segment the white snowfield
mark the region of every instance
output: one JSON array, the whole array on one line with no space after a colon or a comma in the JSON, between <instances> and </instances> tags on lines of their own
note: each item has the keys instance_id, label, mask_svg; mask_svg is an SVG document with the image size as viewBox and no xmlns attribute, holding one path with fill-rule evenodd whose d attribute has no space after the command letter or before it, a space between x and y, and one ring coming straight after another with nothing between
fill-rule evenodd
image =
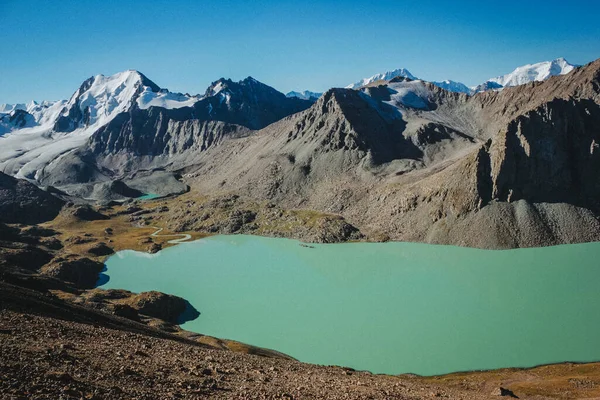
<instances>
[{"instance_id":1,"label":"white snowfield","mask_svg":"<svg viewBox=\"0 0 600 400\"><path fill-rule=\"evenodd\" d=\"M147 109L151 107L159 107L169 109L173 109L192 106L197 102L203 98L200 97L190 96L179 93L172 93L167 91L163 91L156 93L151 90L147 86L144 91L140 95L137 100L137 103L140 109Z\"/></svg>"},{"instance_id":2,"label":"white snowfield","mask_svg":"<svg viewBox=\"0 0 600 400\"><path fill-rule=\"evenodd\" d=\"M388 89L390 92L390 99L387 103L396 107L405 107L419 109L428 109L429 105L429 101L428 100L431 94L430 90L425 85L423 81L419 80L414 80L416 81L392 83L388 85Z\"/></svg>"},{"instance_id":3,"label":"white snowfield","mask_svg":"<svg viewBox=\"0 0 600 400\"><path fill-rule=\"evenodd\" d=\"M52 133L50 129L37 127L15 131L0 138L0 171L24 179L36 179L43 168L67 153L84 145L95 129L79 129L69 133Z\"/></svg>"},{"instance_id":4,"label":"white snowfield","mask_svg":"<svg viewBox=\"0 0 600 400\"><path fill-rule=\"evenodd\" d=\"M490 79L489 81L497 83L505 87L516 86L535 81L541 81L553 76L567 74L578 66L571 64L563 58L557 58L559 59L532 64L525 65L517 68L511 73Z\"/></svg>"},{"instance_id":5,"label":"white snowfield","mask_svg":"<svg viewBox=\"0 0 600 400\"><path fill-rule=\"evenodd\" d=\"M60 112L66 103L63 99L59 101L44 101L40 103L33 101L26 104L17 104L13 105L9 104L0 104L0 114L6 114L11 115L18 110L22 110L32 115L36 125L42 125L46 123L50 120L55 120L58 112Z\"/></svg>"},{"instance_id":6,"label":"white snowfield","mask_svg":"<svg viewBox=\"0 0 600 400\"><path fill-rule=\"evenodd\" d=\"M16 110L26 110L27 106L26 105L21 103L22 104L13 104L15 105L9 104L0 104L0 113L4 114L8 114Z\"/></svg>"}]
</instances>

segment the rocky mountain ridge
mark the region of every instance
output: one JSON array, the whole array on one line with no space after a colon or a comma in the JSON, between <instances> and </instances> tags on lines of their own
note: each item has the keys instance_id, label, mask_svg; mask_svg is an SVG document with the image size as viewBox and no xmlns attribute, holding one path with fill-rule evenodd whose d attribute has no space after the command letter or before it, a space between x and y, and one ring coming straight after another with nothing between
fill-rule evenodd
<instances>
[{"instance_id":1,"label":"rocky mountain ridge","mask_svg":"<svg viewBox=\"0 0 600 400\"><path fill-rule=\"evenodd\" d=\"M480 247L502 248L543 245L597 240L600 231L594 197L599 183L589 172L597 170L597 159L591 150L597 142L598 74L600 65L597 61L568 75L497 92L482 93L472 97L450 93L422 81L398 82L364 88L360 92L335 89L325 93L311 109L284 119L240 141L230 142L211 152L206 162L192 174L191 184L206 191L230 189L255 198L266 198L289 207L305 207L344 215L353 225L388 235L391 239L457 244Z\"/></svg>"}]
</instances>

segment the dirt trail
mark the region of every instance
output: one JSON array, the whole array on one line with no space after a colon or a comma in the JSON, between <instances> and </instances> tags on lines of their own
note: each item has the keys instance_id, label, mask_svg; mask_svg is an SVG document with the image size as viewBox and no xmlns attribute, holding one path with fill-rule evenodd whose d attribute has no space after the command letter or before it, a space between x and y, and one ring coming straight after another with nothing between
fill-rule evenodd
<instances>
[{"instance_id":1,"label":"dirt trail","mask_svg":"<svg viewBox=\"0 0 600 400\"><path fill-rule=\"evenodd\" d=\"M153 237L172 237L176 236L181 238L177 239L173 239L166 242L172 244L177 244L185 242L191 239L193 237L189 234L177 234L163 235L159 235L159 233L165 228L162 228L152 227L158 230L150 235Z\"/></svg>"}]
</instances>

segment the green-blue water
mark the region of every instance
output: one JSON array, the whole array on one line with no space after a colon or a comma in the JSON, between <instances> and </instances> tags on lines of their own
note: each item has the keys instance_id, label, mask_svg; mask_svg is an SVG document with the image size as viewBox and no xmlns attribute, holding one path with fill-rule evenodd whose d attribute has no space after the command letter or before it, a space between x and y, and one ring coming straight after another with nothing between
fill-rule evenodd
<instances>
[{"instance_id":1,"label":"green-blue water","mask_svg":"<svg viewBox=\"0 0 600 400\"><path fill-rule=\"evenodd\" d=\"M127 289L137 292L155 290L182 296L202 313L198 318L182 325L188 330L278 350L305 362L342 365L375 372L395 374L409 372L428 375L465 370L534 365L564 361L591 361L600 359L600 243L504 251L494 251L410 243L362 243L302 246L297 241L237 235L212 237L172 247L153 255L124 250L107 260L107 273L111 279L102 287Z\"/></svg>"},{"instance_id":2,"label":"green-blue water","mask_svg":"<svg viewBox=\"0 0 600 400\"><path fill-rule=\"evenodd\" d=\"M162 196L158 194L148 193L149 194L145 194L136 198L136 200L150 200L155 199L160 197Z\"/></svg>"}]
</instances>

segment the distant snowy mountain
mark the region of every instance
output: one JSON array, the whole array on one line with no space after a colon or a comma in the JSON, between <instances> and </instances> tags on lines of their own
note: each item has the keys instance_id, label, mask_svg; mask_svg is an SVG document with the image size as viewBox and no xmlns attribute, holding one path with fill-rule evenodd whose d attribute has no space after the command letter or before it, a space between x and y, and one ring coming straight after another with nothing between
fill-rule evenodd
<instances>
[{"instance_id":1,"label":"distant snowy mountain","mask_svg":"<svg viewBox=\"0 0 600 400\"><path fill-rule=\"evenodd\" d=\"M9 104L0 104L0 114L8 114L16 110L26 110L27 106L24 104L13 104L15 105Z\"/></svg>"},{"instance_id":2,"label":"distant snowy mountain","mask_svg":"<svg viewBox=\"0 0 600 400\"><path fill-rule=\"evenodd\" d=\"M4 114L8 115L13 114L17 111L23 111L32 116L32 126L44 124L51 120L54 121L62 108L66 102L62 100L60 101L44 101L40 103L32 101L26 104L0 104L0 115Z\"/></svg>"},{"instance_id":3,"label":"distant snowy mountain","mask_svg":"<svg viewBox=\"0 0 600 400\"><path fill-rule=\"evenodd\" d=\"M35 121L32 115L28 113L22 109L18 108L8 113L0 113L0 136L1 136L12 131L29 127L35 126Z\"/></svg>"},{"instance_id":4,"label":"distant snowy mountain","mask_svg":"<svg viewBox=\"0 0 600 400\"><path fill-rule=\"evenodd\" d=\"M368 78L365 78L359 81L349 85L345 87L351 89L356 89L374 82L382 80L388 81L396 77L400 76L414 80L418 79L410 73L407 69L402 68L395 70L377 74L372 76Z\"/></svg>"},{"instance_id":5,"label":"distant snowy mountain","mask_svg":"<svg viewBox=\"0 0 600 400\"><path fill-rule=\"evenodd\" d=\"M318 99L323 93L309 91L307 90L306 90L301 92L291 91L286 94L286 97L290 98L293 97L299 98L305 100L312 100L314 101Z\"/></svg>"},{"instance_id":6,"label":"distant snowy mountain","mask_svg":"<svg viewBox=\"0 0 600 400\"><path fill-rule=\"evenodd\" d=\"M471 89L462 83L450 80L444 80L446 81L438 82L431 82L435 85L448 91L462 93L470 94L471 93Z\"/></svg>"},{"instance_id":7,"label":"distant snowy mountain","mask_svg":"<svg viewBox=\"0 0 600 400\"><path fill-rule=\"evenodd\" d=\"M486 81L486 82L471 88L471 93L473 94L490 90L498 90L503 88L503 86L495 82L490 81Z\"/></svg>"},{"instance_id":8,"label":"distant snowy mountain","mask_svg":"<svg viewBox=\"0 0 600 400\"><path fill-rule=\"evenodd\" d=\"M541 81L547 79L552 76L567 74L577 67L577 65L571 64L563 58L557 58L559 59L532 64L525 65L517 68L511 73L490 79L487 81L496 83L505 87L515 86L525 84L534 81Z\"/></svg>"}]
</instances>

